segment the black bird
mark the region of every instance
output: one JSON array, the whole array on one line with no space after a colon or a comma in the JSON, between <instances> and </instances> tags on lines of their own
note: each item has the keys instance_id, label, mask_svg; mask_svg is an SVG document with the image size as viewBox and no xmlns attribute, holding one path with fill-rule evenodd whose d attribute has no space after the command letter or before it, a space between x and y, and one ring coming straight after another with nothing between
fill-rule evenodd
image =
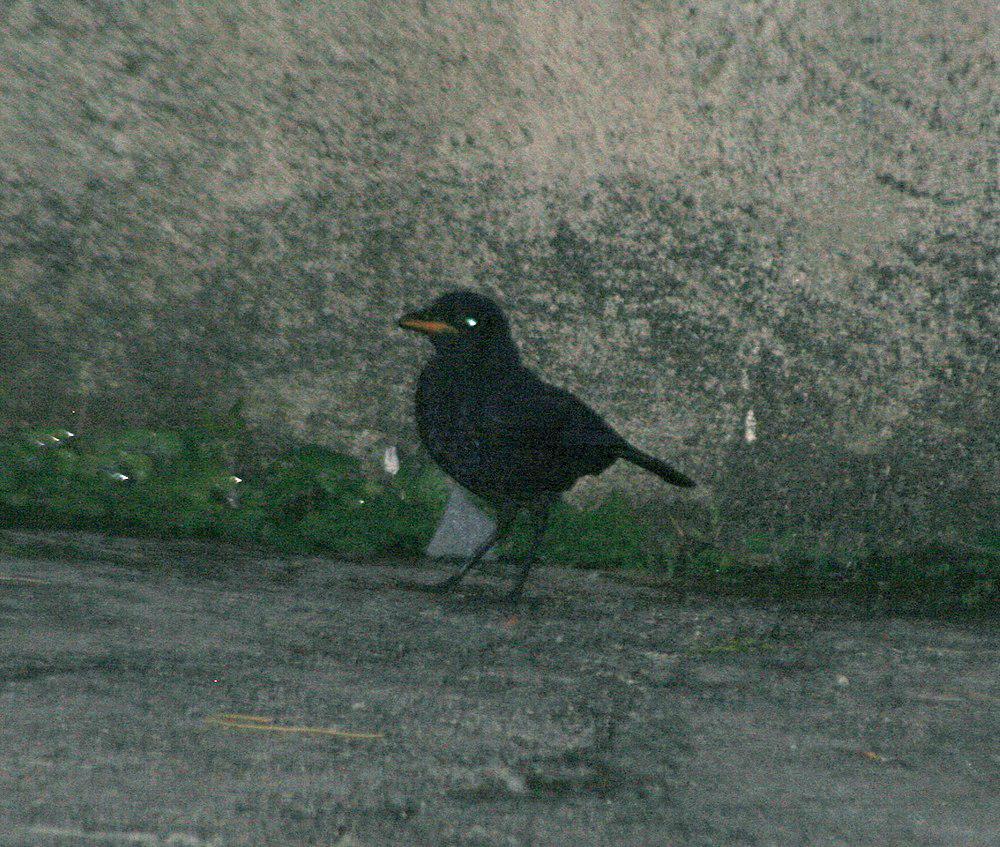
<instances>
[{"instance_id":1,"label":"black bird","mask_svg":"<svg viewBox=\"0 0 1000 847\"><path fill-rule=\"evenodd\" d=\"M651 471L675 486L690 487L695 484L689 477L627 443L600 416L572 394L543 381L521 363L506 316L494 301L467 289L446 293L425 309L402 316L398 325L425 334L434 345L434 355L419 376L415 401L416 420L421 441L435 462L455 481L497 509L497 529L453 576L423 588L441 593L452 589L509 530L520 510L527 508L535 521L531 547L507 600L517 600L535 558L553 503L582 476L598 474L621 458Z\"/></svg>"}]
</instances>

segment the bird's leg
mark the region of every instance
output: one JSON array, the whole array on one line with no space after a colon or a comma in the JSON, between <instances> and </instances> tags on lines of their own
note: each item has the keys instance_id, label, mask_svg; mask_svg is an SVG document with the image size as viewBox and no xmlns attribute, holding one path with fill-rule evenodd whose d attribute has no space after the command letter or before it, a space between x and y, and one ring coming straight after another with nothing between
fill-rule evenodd
<instances>
[{"instance_id":1,"label":"bird's leg","mask_svg":"<svg viewBox=\"0 0 1000 847\"><path fill-rule=\"evenodd\" d=\"M426 591L438 593L446 593L456 586L473 568L477 566L484 555L494 546L506 536L513 524L517 514L517 508L509 507L501 510L498 516L496 528L489 538L479 546L465 563L456 573L441 581L422 587Z\"/></svg>"},{"instance_id":2,"label":"bird's leg","mask_svg":"<svg viewBox=\"0 0 1000 847\"><path fill-rule=\"evenodd\" d=\"M523 560L517 577L512 588L505 597L506 601L514 603L518 601L520 597L529 572L537 557L539 547L547 527L554 500L548 499L541 503L533 506L531 511L535 524L530 546L527 555Z\"/></svg>"}]
</instances>

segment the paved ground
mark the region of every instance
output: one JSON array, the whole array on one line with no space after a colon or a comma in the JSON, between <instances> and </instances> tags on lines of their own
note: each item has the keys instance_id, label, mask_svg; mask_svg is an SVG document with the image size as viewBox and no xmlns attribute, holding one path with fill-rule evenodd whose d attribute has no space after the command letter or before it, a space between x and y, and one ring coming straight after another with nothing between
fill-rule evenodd
<instances>
[{"instance_id":1,"label":"paved ground","mask_svg":"<svg viewBox=\"0 0 1000 847\"><path fill-rule=\"evenodd\" d=\"M77 536L54 555L6 555L0 565L0 845L57 845L342 845L850 845L995 845L1000 827L1000 632L987 622L972 626L674 597L660 590L570 571L541 570L517 614L474 598L498 595L494 579L476 579L466 594L443 600L399 589L395 580L431 576L414 569L311 559L280 561L208 546L112 541ZM381 734L370 739L276 729L279 725Z\"/></svg>"}]
</instances>

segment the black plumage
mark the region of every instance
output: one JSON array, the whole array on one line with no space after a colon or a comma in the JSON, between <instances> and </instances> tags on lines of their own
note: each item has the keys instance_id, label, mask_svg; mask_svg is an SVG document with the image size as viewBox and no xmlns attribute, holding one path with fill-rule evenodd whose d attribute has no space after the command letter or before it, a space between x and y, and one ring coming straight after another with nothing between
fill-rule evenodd
<instances>
[{"instance_id":1,"label":"black plumage","mask_svg":"<svg viewBox=\"0 0 1000 847\"><path fill-rule=\"evenodd\" d=\"M567 391L544 382L522 364L505 315L493 300L471 291L461 290L445 294L425 309L403 316L399 326L424 333L434 343L434 355L421 372L417 385L415 408L419 435L430 456L454 480L498 509L497 530L452 577L426 588L438 591L450 590L507 533L520 510L528 510L535 520L532 545L508 598L519 597L554 502L582 476L600 473L619 458L635 463L677 486L688 487L695 485L687 476L630 445L587 405Z\"/></svg>"}]
</instances>

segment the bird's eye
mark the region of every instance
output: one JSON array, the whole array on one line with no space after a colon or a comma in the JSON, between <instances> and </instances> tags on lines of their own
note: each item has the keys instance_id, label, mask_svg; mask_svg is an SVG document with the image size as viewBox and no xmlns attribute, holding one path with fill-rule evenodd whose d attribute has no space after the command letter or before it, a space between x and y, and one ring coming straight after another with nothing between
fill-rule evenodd
<instances>
[{"instance_id":1,"label":"bird's eye","mask_svg":"<svg viewBox=\"0 0 1000 847\"><path fill-rule=\"evenodd\" d=\"M473 317L467 317L464 322L470 327L475 327L478 323L477 319Z\"/></svg>"}]
</instances>

